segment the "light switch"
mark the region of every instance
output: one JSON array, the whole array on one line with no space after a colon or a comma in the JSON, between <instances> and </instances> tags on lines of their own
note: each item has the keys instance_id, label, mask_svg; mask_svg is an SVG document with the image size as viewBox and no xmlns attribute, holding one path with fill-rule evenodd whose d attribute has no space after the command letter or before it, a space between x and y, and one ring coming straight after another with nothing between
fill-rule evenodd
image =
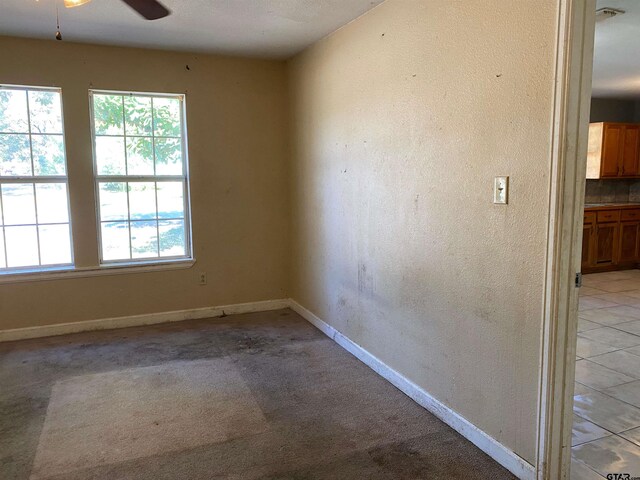
<instances>
[{"instance_id":1,"label":"light switch","mask_svg":"<svg viewBox=\"0 0 640 480\"><path fill-rule=\"evenodd\" d=\"M509 176L497 176L494 180L494 204L507 204L508 200Z\"/></svg>"}]
</instances>

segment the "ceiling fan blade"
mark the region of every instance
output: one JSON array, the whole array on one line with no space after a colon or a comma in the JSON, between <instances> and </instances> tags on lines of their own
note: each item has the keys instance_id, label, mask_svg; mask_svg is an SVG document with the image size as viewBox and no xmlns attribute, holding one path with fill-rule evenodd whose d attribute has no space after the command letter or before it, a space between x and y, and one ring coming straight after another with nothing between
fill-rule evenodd
<instances>
[{"instance_id":1,"label":"ceiling fan blade","mask_svg":"<svg viewBox=\"0 0 640 480\"><path fill-rule=\"evenodd\" d=\"M166 7L156 0L122 0L147 20L156 20L168 16L171 12Z\"/></svg>"}]
</instances>

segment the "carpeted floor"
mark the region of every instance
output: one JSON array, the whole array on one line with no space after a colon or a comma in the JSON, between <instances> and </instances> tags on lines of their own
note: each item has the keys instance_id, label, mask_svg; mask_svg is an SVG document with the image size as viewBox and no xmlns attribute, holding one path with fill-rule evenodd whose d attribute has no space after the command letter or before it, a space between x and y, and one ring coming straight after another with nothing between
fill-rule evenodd
<instances>
[{"instance_id":1,"label":"carpeted floor","mask_svg":"<svg viewBox=\"0 0 640 480\"><path fill-rule=\"evenodd\" d=\"M333 479L448 479L508 479L515 478L490 458L323 335L291 310L247 315L0 344L0 480L86 480Z\"/></svg>"}]
</instances>

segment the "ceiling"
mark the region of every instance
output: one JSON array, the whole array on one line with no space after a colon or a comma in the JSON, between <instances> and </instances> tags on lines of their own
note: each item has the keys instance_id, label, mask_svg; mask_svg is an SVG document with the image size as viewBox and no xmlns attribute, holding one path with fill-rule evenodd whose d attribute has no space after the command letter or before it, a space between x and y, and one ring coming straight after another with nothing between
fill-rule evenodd
<instances>
[{"instance_id":1,"label":"ceiling","mask_svg":"<svg viewBox=\"0 0 640 480\"><path fill-rule=\"evenodd\" d=\"M596 22L593 87L593 97L632 98L640 98L640 0L597 0L597 8L611 7L627 11L624 14Z\"/></svg>"},{"instance_id":2,"label":"ceiling","mask_svg":"<svg viewBox=\"0 0 640 480\"><path fill-rule=\"evenodd\" d=\"M89 4L69 9L59 8L61 32L65 41L142 47L270 58L288 58L376 6L384 0L161 0L173 12L168 18L147 22L119 0L93 0ZM56 28L55 0L0 0L0 35L54 39ZM61 6L62 0L56 0Z\"/></svg>"}]
</instances>

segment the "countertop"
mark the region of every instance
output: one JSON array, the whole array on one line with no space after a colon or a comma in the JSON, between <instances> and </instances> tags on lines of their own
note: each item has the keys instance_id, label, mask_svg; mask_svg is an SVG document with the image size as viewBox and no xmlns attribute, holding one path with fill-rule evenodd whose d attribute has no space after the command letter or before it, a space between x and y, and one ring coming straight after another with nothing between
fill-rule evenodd
<instances>
[{"instance_id":1,"label":"countertop","mask_svg":"<svg viewBox=\"0 0 640 480\"><path fill-rule=\"evenodd\" d=\"M603 202L599 203L585 203L585 210L594 210L613 209L640 208L640 202Z\"/></svg>"}]
</instances>

